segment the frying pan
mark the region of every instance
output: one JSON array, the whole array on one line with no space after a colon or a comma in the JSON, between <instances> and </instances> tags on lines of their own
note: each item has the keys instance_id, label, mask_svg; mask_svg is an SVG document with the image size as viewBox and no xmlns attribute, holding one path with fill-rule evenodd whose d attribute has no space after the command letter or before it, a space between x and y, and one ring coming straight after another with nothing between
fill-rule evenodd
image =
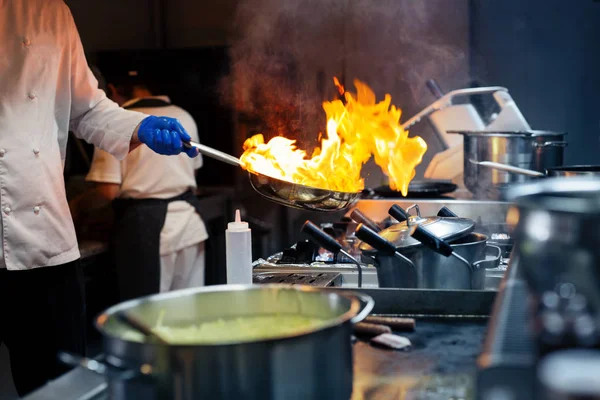
<instances>
[{"instance_id":1,"label":"frying pan","mask_svg":"<svg viewBox=\"0 0 600 400\"><path fill-rule=\"evenodd\" d=\"M541 178L546 177L561 177L584 176L600 176L600 165L583 165L565 166L548 168L543 172L521 168L505 164L488 161L480 161L470 160L470 162L477 165L494 169L528 176Z\"/></svg>"},{"instance_id":2,"label":"frying pan","mask_svg":"<svg viewBox=\"0 0 600 400\"><path fill-rule=\"evenodd\" d=\"M294 208L313 211L332 212L342 210L349 207L359 196L361 192L343 192L317 188L293 183L274 178L248 169L250 182L254 190L269 200L279 204ZM200 153L206 156L231 165L241 167L241 163L239 159L228 154L195 142L191 141L183 143L184 147L189 148L193 147L197 148Z\"/></svg>"}]
</instances>

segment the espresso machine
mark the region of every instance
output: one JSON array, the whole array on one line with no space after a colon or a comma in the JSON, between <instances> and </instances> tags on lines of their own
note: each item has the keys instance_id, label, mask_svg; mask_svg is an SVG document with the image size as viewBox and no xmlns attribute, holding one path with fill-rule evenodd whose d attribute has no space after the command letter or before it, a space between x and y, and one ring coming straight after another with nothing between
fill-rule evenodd
<instances>
[{"instance_id":1,"label":"espresso machine","mask_svg":"<svg viewBox=\"0 0 600 400\"><path fill-rule=\"evenodd\" d=\"M515 203L506 217L513 228L514 244L509 266L496 299L483 351L478 360L477 387L477 398L489 400L512 399L600 399L600 229L600 180L592 178L560 178L543 180L514 187L506 196Z\"/></svg>"}]
</instances>

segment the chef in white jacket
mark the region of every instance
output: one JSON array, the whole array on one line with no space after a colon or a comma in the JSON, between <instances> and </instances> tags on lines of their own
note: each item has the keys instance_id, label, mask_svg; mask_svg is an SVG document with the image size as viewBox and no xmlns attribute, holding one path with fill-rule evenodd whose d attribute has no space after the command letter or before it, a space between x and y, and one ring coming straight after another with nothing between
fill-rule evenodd
<instances>
[{"instance_id":1,"label":"chef in white jacket","mask_svg":"<svg viewBox=\"0 0 600 400\"><path fill-rule=\"evenodd\" d=\"M57 360L57 351L65 350L83 354L85 350L85 311L81 273L78 267L79 250L64 188L63 168L69 129L78 136L121 159L142 143L162 154L177 155L183 150L182 142L190 138L178 121L125 110L109 99L97 86L97 82L88 66L77 30L69 9L62 0L1 0L0 5L0 332L0 344L8 345L14 382L19 395L23 396L66 370ZM191 158L198 154L195 150L186 151Z\"/></svg>"},{"instance_id":2,"label":"chef in white jacket","mask_svg":"<svg viewBox=\"0 0 600 400\"><path fill-rule=\"evenodd\" d=\"M131 152L124 160L120 161L106 151L95 149L92 164L85 180L96 183L95 187L71 202L71 208L77 216L113 202L115 219L112 249L114 254L121 301L156 293L204 285L205 242L208 235L200 214L200 204L194 192L196 188L195 171L202 166L202 156L190 158L182 154L176 157L164 157L154 153L146 147L139 147ZM194 141L199 142L196 123L188 112L172 103L168 96L154 96L147 84L142 72L135 70L125 71L109 79L108 92L110 98L124 108L152 115L177 118Z\"/></svg>"}]
</instances>

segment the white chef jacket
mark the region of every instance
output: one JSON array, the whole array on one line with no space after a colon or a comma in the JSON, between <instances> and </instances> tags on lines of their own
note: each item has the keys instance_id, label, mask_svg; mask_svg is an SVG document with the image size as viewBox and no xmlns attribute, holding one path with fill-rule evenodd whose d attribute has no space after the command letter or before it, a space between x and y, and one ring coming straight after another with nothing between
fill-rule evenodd
<instances>
[{"instance_id":1,"label":"white chef jacket","mask_svg":"<svg viewBox=\"0 0 600 400\"><path fill-rule=\"evenodd\" d=\"M69 9L62 0L0 0L0 223L2 242L0 254L0 264L11 270L21 270L67 263L80 257L74 228L65 194L63 170L69 129L74 131L77 136L113 154L121 160L127 155L133 131L146 115L124 110L107 98L89 69L75 24Z\"/></svg>"},{"instance_id":2,"label":"white chef jacket","mask_svg":"<svg viewBox=\"0 0 600 400\"><path fill-rule=\"evenodd\" d=\"M120 188L119 198L141 199L152 198L165 199L177 196L189 189L196 190L195 170L201 168L203 160L201 154L192 159L185 153L170 157L160 156L146 146L140 146L131 152L124 160L120 161L105 151L95 149L92 164L86 180L96 182L119 184ZM160 234L160 255L165 256L206 240L208 236L204 223L193 206L183 200L169 203L164 224ZM190 114L181 108L172 104L164 107L152 107L136 108L135 104L139 99L132 99L121 106L150 115L177 118L193 140L199 142L197 126ZM159 99L170 104L170 99L166 96L152 96L143 99Z\"/></svg>"}]
</instances>

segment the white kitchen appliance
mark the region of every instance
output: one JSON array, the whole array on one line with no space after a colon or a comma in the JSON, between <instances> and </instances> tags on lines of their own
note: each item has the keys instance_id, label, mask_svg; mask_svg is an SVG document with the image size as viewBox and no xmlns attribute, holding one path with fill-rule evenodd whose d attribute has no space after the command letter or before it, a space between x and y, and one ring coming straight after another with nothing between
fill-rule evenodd
<instances>
[{"instance_id":1,"label":"white kitchen appliance","mask_svg":"<svg viewBox=\"0 0 600 400\"><path fill-rule=\"evenodd\" d=\"M463 135L451 135L446 132L455 130L470 131L523 131L531 129L529 125L505 87L483 87L454 90L444 95L403 124L403 128L407 129L427 116L444 148L445 149L435 155L425 171L424 178L431 179L449 180L464 188L463 177ZM500 110L500 111L487 118L490 122L486 124L483 118L471 103L455 103L457 99L475 95L491 94Z\"/></svg>"}]
</instances>

